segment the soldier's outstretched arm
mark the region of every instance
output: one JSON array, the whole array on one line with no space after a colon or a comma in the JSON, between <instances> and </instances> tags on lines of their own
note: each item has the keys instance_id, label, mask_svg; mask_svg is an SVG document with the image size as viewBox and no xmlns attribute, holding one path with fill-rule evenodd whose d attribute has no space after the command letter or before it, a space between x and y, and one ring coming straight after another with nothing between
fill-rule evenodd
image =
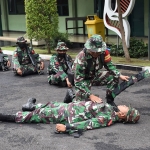
<instances>
[{"instance_id":1,"label":"soldier's outstretched arm","mask_svg":"<svg viewBox=\"0 0 150 150\"><path fill-rule=\"evenodd\" d=\"M69 124L64 125L62 124L56 124L56 131L60 132L64 132L66 131L70 133L72 133L78 130L89 130L93 129L100 128L112 125L115 122L110 118L107 117L109 116L101 116L97 118L92 118L88 120L83 121Z\"/></svg>"}]
</instances>

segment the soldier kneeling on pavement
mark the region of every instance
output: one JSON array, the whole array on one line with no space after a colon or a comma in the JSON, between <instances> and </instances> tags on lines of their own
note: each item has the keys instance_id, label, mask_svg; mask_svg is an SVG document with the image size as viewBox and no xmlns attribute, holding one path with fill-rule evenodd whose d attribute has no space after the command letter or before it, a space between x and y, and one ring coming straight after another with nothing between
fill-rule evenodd
<instances>
[{"instance_id":1,"label":"soldier kneeling on pavement","mask_svg":"<svg viewBox=\"0 0 150 150\"><path fill-rule=\"evenodd\" d=\"M15 75L26 76L24 75L34 74L39 73L37 74L41 74L45 73L41 70L44 70L44 62L39 56L39 54L36 54L34 50L30 47L28 46L26 42L28 41L23 38L25 37L19 37L18 39L17 37L17 42L16 44L18 45L16 50L14 52L12 57L12 61L14 65L13 67L13 71Z\"/></svg>"},{"instance_id":2,"label":"soldier kneeling on pavement","mask_svg":"<svg viewBox=\"0 0 150 150\"><path fill-rule=\"evenodd\" d=\"M57 53L52 55L52 57L50 59L49 65L47 69L47 73L50 75L46 78L48 78L48 83L51 85L58 85L64 87L69 86L67 87L72 87L74 84L74 74L72 72L72 66L73 62L71 56L70 56L67 54L66 53L68 49L68 48L64 42L59 42L57 43L57 47L56 49Z\"/></svg>"},{"instance_id":3,"label":"soldier kneeling on pavement","mask_svg":"<svg viewBox=\"0 0 150 150\"><path fill-rule=\"evenodd\" d=\"M7 70L11 67L11 63L9 59L7 54L4 54L1 48L0 49L0 70L6 71Z\"/></svg>"}]
</instances>

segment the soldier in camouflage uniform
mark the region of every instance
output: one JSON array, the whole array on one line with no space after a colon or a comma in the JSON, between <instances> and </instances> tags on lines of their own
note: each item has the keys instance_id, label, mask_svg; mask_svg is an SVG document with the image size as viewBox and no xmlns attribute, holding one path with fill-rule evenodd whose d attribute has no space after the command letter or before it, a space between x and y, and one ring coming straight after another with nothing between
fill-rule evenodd
<instances>
[{"instance_id":1,"label":"soldier in camouflage uniform","mask_svg":"<svg viewBox=\"0 0 150 150\"><path fill-rule=\"evenodd\" d=\"M4 54L1 48L0 49L0 69L4 71L9 69L11 67L11 63L9 59L7 54Z\"/></svg>"},{"instance_id":2,"label":"soldier in camouflage uniform","mask_svg":"<svg viewBox=\"0 0 150 150\"><path fill-rule=\"evenodd\" d=\"M56 126L56 130L60 132L64 132L67 131L70 133L72 133L79 129L84 130L94 129L99 128L110 126L116 122L132 123L136 123L139 120L140 116L139 111L134 108L123 105L118 106L119 111L117 112L115 108L107 103L95 103L92 101L79 101L75 103L71 103L67 104L59 102L50 102L45 105L41 104L39 104L35 105L35 103L36 99L32 98L30 98L27 104L25 104L23 111L20 111L13 115L6 114L0 113L0 121L7 121L19 123L53 123L57 124ZM30 110L31 107L31 112Z\"/></svg>"},{"instance_id":3,"label":"soldier in camouflage uniform","mask_svg":"<svg viewBox=\"0 0 150 150\"><path fill-rule=\"evenodd\" d=\"M64 42L59 42L57 43L57 47L56 49L57 53L52 55L52 57L50 59L49 65L47 69L48 75L49 73L48 79L48 83L51 85L55 85L72 87L72 86L74 83L74 79L71 68L72 66L72 60L71 56L70 56L67 54L66 53L68 49L68 48Z\"/></svg>"},{"instance_id":4,"label":"soldier in camouflage uniform","mask_svg":"<svg viewBox=\"0 0 150 150\"><path fill-rule=\"evenodd\" d=\"M36 105L36 99L34 98L30 98L27 103L22 106L22 111L20 111L13 115L6 114L0 113L0 121L7 121L19 123L53 123L57 124L55 129L59 132L63 132L68 131L66 132L72 133L79 129L84 130L99 128L110 126L116 122L131 123L137 123L140 118L140 116L139 111L129 105L129 107L128 107L124 105L117 106L113 106L107 103L102 102L100 103L96 103L88 99L83 100L85 101L72 102L68 104L60 102L50 102L45 105L41 104L40 103ZM117 86L108 97L113 98L127 88L136 82L137 82L145 78L150 76L149 70L145 70L133 76L128 80L130 81L124 81Z\"/></svg>"},{"instance_id":5,"label":"soldier in camouflage uniform","mask_svg":"<svg viewBox=\"0 0 150 150\"><path fill-rule=\"evenodd\" d=\"M75 100L77 101L81 101L85 99L89 98L94 102L100 102L103 100L97 96L94 95L91 91L91 86L94 85L98 85L102 86L103 85L107 85L106 99L107 97L108 92L109 93L118 85L119 79L123 80L128 81L129 77L127 76L122 75L116 68L114 64L112 63L110 54L106 47L106 43L105 43L100 35L94 34L96 35L91 36L86 42L84 46L84 49L77 55L73 65L74 76L75 86L75 92L76 96ZM106 70L102 70L103 66Z\"/></svg>"},{"instance_id":6,"label":"soldier in camouflage uniform","mask_svg":"<svg viewBox=\"0 0 150 150\"><path fill-rule=\"evenodd\" d=\"M28 42L23 38L25 37L19 37L18 39L17 37L17 42L16 44L18 45L17 48L14 52L12 57L12 61L14 65L13 68L13 72L14 70L15 75L25 76L26 75L38 73L40 74L44 73L41 71L44 70L44 62L39 56L39 54L35 54L35 52L32 48L27 46L26 42ZM35 59L35 64L33 65L30 56L29 58L29 53L33 58L34 61Z\"/></svg>"},{"instance_id":7,"label":"soldier in camouflage uniform","mask_svg":"<svg viewBox=\"0 0 150 150\"><path fill-rule=\"evenodd\" d=\"M137 74L133 76L130 76L128 80L129 81L123 81L119 83L121 84L119 84L113 89L108 93L107 94L107 103L111 104L112 106L116 106L116 104L114 102L114 98L127 88L130 86L131 86L137 82L140 82L138 81L145 79L143 78L147 78L150 77L150 73L148 69L147 69L143 71L141 71ZM67 89L67 91L66 95L64 99L64 103L69 103L73 101L76 101L75 97L75 93L74 93L73 89Z\"/></svg>"}]
</instances>

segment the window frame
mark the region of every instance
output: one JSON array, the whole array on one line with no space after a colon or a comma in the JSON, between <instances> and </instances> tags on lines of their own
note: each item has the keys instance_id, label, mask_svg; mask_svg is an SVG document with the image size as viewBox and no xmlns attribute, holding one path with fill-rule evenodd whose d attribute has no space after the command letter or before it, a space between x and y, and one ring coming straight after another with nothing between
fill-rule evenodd
<instances>
[{"instance_id":1,"label":"window frame","mask_svg":"<svg viewBox=\"0 0 150 150\"><path fill-rule=\"evenodd\" d=\"M57 0L57 11L59 16L69 16L69 9L68 0L66 0L67 2L63 4L61 2L59 5L59 2L58 4L59 0ZM63 11L63 7L66 6L67 8L67 14L64 14ZM59 10L60 10L60 11L59 12Z\"/></svg>"},{"instance_id":2,"label":"window frame","mask_svg":"<svg viewBox=\"0 0 150 150\"><path fill-rule=\"evenodd\" d=\"M7 0L8 6L8 14L11 15L25 15L25 4L23 5L24 7L24 12L22 13L18 13L17 10L17 5L16 0L12 0ZM14 4L11 5L14 5L10 7L10 5L11 1L13 1ZM11 10L9 10L13 7L14 10L11 12Z\"/></svg>"}]
</instances>

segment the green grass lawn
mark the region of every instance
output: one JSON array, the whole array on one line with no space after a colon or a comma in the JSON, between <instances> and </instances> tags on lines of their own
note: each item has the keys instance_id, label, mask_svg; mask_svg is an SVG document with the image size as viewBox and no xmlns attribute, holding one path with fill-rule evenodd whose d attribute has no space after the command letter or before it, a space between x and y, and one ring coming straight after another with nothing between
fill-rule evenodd
<instances>
[{"instance_id":1,"label":"green grass lawn","mask_svg":"<svg viewBox=\"0 0 150 150\"><path fill-rule=\"evenodd\" d=\"M112 59L113 63L118 64L125 64L135 66L150 66L150 62L147 58L147 60L142 59L138 58L140 59L131 58L131 62L127 62L125 58L123 57L116 57L112 56ZM33 49L37 52L35 53L44 54L50 55L55 53L56 52L55 50L51 50L51 54L48 54L46 49L38 47L36 47ZM76 49L72 49L74 50L68 50L68 51L67 53L73 57L71 58L76 58L74 57L78 54L79 50L77 52ZM17 48L15 47L5 46L7 47L2 47L1 46L2 50L8 50L13 51Z\"/></svg>"}]
</instances>

